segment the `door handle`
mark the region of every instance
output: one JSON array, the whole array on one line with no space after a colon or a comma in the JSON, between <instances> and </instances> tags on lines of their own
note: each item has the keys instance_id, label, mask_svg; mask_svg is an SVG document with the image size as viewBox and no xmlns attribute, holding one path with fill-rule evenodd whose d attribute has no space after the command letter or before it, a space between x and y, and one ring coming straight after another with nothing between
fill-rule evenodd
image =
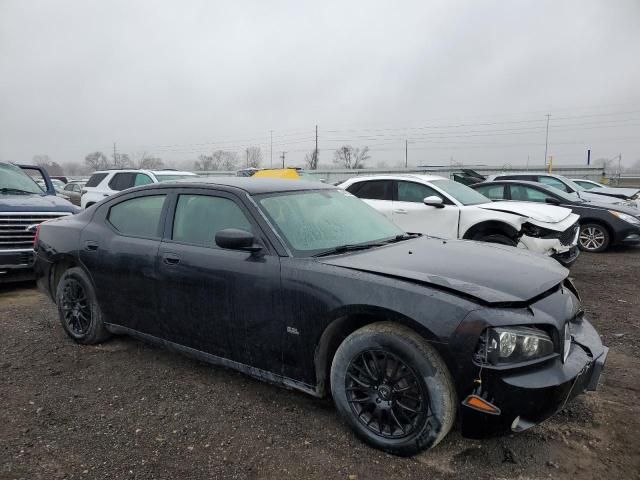
<instances>
[{"instance_id":1,"label":"door handle","mask_svg":"<svg viewBox=\"0 0 640 480\"><path fill-rule=\"evenodd\" d=\"M89 240L85 242L85 249L88 251L97 251L99 247L99 245L97 242Z\"/></svg>"},{"instance_id":2,"label":"door handle","mask_svg":"<svg viewBox=\"0 0 640 480\"><path fill-rule=\"evenodd\" d=\"M408 212L407 210L403 209L395 209L393 212L397 214L407 214Z\"/></svg>"},{"instance_id":3,"label":"door handle","mask_svg":"<svg viewBox=\"0 0 640 480\"><path fill-rule=\"evenodd\" d=\"M108 194L103 194L104 197L108 197L110 195Z\"/></svg>"},{"instance_id":4,"label":"door handle","mask_svg":"<svg viewBox=\"0 0 640 480\"><path fill-rule=\"evenodd\" d=\"M171 253L166 253L162 255L163 264L164 263L167 265L176 265L180 263L180 258L178 255Z\"/></svg>"}]
</instances>

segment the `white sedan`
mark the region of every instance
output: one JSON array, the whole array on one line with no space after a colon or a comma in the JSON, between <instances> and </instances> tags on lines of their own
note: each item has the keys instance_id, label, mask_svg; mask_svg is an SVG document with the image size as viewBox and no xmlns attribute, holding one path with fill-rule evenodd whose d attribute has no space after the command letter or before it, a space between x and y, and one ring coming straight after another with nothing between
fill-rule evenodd
<instances>
[{"instance_id":1,"label":"white sedan","mask_svg":"<svg viewBox=\"0 0 640 480\"><path fill-rule=\"evenodd\" d=\"M378 176L357 176L338 185L363 200L382 213L407 232L416 232L447 239L453 238L483 241L515 246L553 257L565 266L570 266L580 253L577 247L579 228L578 221L579 217L568 209L550 205L541 205L528 202L502 201L493 202L482 194L462 184L443 177L423 175L382 175Z\"/></svg>"}]
</instances>

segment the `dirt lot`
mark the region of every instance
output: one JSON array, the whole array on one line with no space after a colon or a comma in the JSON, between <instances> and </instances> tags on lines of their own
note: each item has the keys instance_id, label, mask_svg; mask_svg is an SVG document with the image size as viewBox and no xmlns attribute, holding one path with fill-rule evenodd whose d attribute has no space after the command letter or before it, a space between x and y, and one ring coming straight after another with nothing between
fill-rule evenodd
<instances>
[{"instance_id":1,"label":"dirt lot","mask_svg":"<svg viewBox=\"0 0 640 480\"><path fill-rule=\"evenodd\" d=\"M433 451L408 459L396 458L363 445L338 420L331 403L271 386L222 368L213 367L124 338L89 347L76 345L61 331L53 305L30 285L0 287L0 479L102 478L323 478L387 478L471 478L475 479L606 478L621 480L640 478L640 408L638 404L640 372L639 296L640 250L630 248L599 255L583 255L572 271L589 316L611 349L601 391L579 397L553 419L523 434L485 441L465 440L455 430Z\"/></svg>"}]
</instances>

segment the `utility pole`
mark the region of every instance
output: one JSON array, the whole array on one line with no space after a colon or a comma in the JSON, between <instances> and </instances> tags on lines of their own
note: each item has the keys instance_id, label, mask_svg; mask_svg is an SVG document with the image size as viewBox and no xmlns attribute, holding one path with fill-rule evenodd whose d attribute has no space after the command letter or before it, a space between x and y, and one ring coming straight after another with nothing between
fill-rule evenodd
<instances>
[{"instance_id":1,"label":"utility pole","mask_svg":"<svg viewBox=\"0 0 640 480\"><path fill-rule=\"evenodd\" d=\"M548 138L549 126L550 114L546 114L546 119L547 117L546 124L546 130L545 147L545 151L544 162L545 168L547 164L548 144Z\"/></svg>"},{"instance_id":2,"label":"utility pole","mask_svg":"<svg viewBox=\"0 0 640 480\"><path fill-rule=\"evenodd\" d=\"M317 167L318 149L318 127L316 124L315 129L315 151L316 169Z\"/></svg>"},{"instance_id":3,"label":"utility pole","mask_svg":"<svg viewBox=\"0 0 640 480\"><path fill-rule=\"evenodd\" d=\"M273 168L273 130L270 130L270 167Z\"/></svg>"},{"instance_id":4,"label":"utility pole","mask_svg":"<svg viewBox=\"0 0 640 480\"><path fill-rule=\"evenodd\" d=\"M408 169L408 141L409 140L405 139L405 169Z\"/></svg>"},{"instance_id":5,"label":"utility pole","mask_svg":"<svg viewBox=\"0 0 640 480\"><path fill-rule=\"evenodd\" d=\"M285 154L288 152L282 151L281 157L282 161L282 167L284 170L285 166Z\"/></svg>"},{"instance_id":6,"label":"utility pole","mask_svg":"<svg viewBox=\"0 0 640 480\"><path fill-rule=\"evenodd\" d=\"M113 146L113 166L116 167L117 165L117 153L116 144L114 141Z\"/></svg>"},{"instance_id":7,"label":"utility pole","mask_svg":"<svg viewBox=\"0 0 640 480\"><path fill-rule=\"evenodd\" d=\"M248 169L249 166L249 148L247 148L246 151L246 165Z\"/></svg>"}]
</instances>

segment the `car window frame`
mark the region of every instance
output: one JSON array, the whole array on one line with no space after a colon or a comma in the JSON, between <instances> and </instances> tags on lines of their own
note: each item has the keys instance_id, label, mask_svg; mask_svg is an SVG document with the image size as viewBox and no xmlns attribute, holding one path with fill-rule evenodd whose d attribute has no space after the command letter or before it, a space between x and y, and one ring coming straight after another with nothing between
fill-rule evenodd
<instances>
[{"instance_id":1,"label":"car window frame","mask_svg":"<svg viewBox=\"0 0 640 480\"><path fill-rule=\"evenodd\" d=\"M492 201L503 201L511 199L510 190L510 186L511 185L499 182L492 183L488 183L484 185L479 183L474 189L491 200ZM481 191L480 188L490 188L493 187L503 187L503 194L502 198L498 199L494 199L490 197Z\"/></svg>"},{"instance_id":2,"label":"car window frame","mask_svg":"<svg viewBox=\"0 0 640 480\"><path fill-rule=\"evenodd\" d=\"M162 238L170 196L170 192L164 191L160 189L151 189L140 192L134 192L118 195L103 204L97 209L92 221L99 221L108 228L115 234L122 237L151 240L160 242ZM158 223L157 232L157 236L153 237L138 235L134 235L122 232L115 227L109 220L109 211L115 206L126 201L141 197L152 196L158 196L165 195L165 198Z\"/></svg>"},{"instance_id":3,"label":"car window frame","mask_svg":"<svg viewBox=\"0 0 640 480\"><path fill-rule=\"evenodd\" d=\"M236 203L241 209L251 224L254 230L254 236L257 242L263 246L263 254L267 254L281 256L288 256L286 251L281 247L279 250L273 242L273 235L269 236L266 232L272 228L263 219L258 219L253 211L259 211L252 200L248 202L244 201L250 199L249 195L239 195L231 191L217 188L215 189L196 187L182 187L177 188L165 189L171 191L171 197L168 203L166 215L164 221L162 237L162 242L168 244L182 245L219 251L238 252L243 250L236 250L226 249L215 246L209 246L196 243L174 240L172 237L174 220L180 195L195 195L210 196L226 198ZM253 203L252 208L247 205Z\"/></svg>"},{"instance_id":4,"label":"car window frame","mask_svg":"<svg viewBox=\"0 0 640 480\"><path fill-rule=\"evenodd\" d=\"M542 178L550 178L558 182L563 186L562 190L566 193L575 193L573 189L571 187L561 180L553 176L549 175L542 175L542 174L537 176L537 182L542 184L556 188L559 188L554 185L547 183L541 181Z\"/></svg>"},{"instance_id":5,"label":"car window frame","mask_svg":"<svg viewBox=\"0 0 640 480\"><path fill-rule=\"evenodd\" d=\"M396 194L395 180L386 178L377 178L369 179L356 181L351 184L344 189L363 201L367 200L372 201L385 201L390 202L394 201ZM387 182L388 184L387 189L389 190L386 192L389 196L389 198L379 199L370 198L366 198L360 197L357 193L357 189L355 194L348 189L353 188L358 185L360 190L365 184L373 182Z\"/></svg>"},{"instance_id":6,"label":"car window frame","mask_svg":"<svg viewBox=\"0 0 640 480\"><path fill-rule=\"evenodd\" d=\"M546 200L541 202L533 200L527 200L513 199L511 191L511 187L518 187L527 189L531 189L542 194L546 197L551 197L556 199L558 198L548 192L543 188L539 188L533 185L515 184L508 184L509 193L509 199L514 201L527 202L542 204L547 204Z\"/></svg>"},{"instance_id":7,"label":"car window frame","mask_svg":"<svg viewBox=\"0 0 640 480\"><path fill-rule=\"evenodd\" d=\"M395 179L393 187L393 201L396 202L423 204L423 202L414 202L406 200L399 200L399 187L401 182L415 184L422 186L431 190L434 192L435 196L442 198L444 204L450 204L449 200L446 196L433 186L426 184L422 182L409 179Z\"/></svg>"}]
</instances>

